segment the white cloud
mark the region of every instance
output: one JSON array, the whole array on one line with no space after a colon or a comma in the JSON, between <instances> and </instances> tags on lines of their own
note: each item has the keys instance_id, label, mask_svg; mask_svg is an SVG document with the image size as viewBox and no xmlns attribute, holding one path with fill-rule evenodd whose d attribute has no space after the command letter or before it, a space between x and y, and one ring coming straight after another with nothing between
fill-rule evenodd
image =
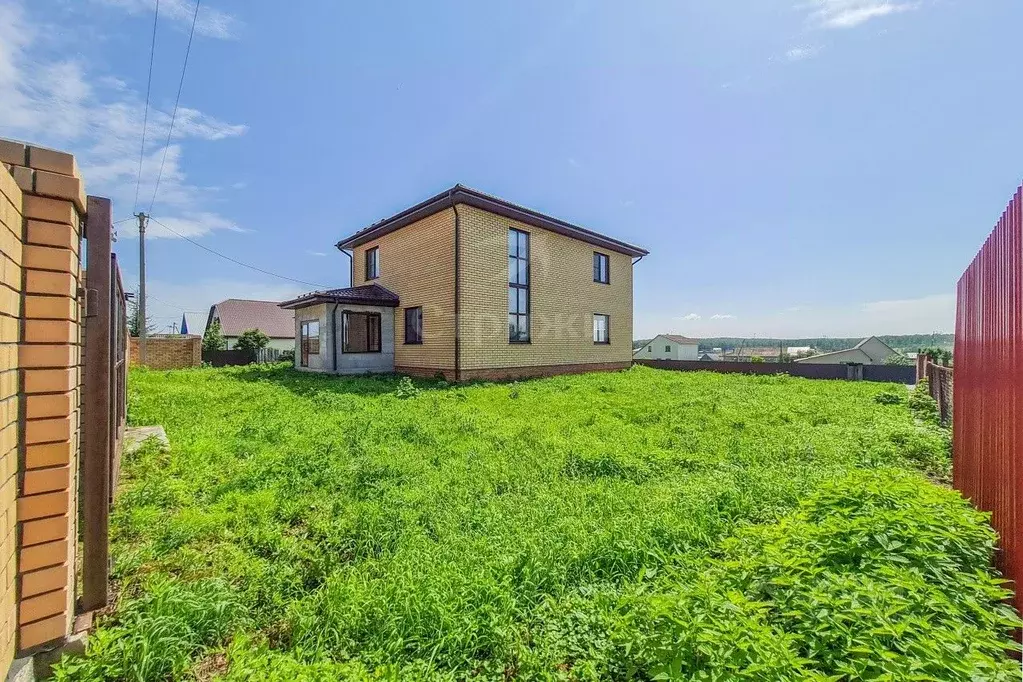
<instances>
[{"instance_id":1,"label":"white cloud","mask_svg":"<svg viewBox=\"0 0 1023 682\"><path fill-rule=\"evenodd\" d=\"M908 2L896 0L814 0L809 4L802 7L812 8L809 18L810 23L816 26L833 29L853 28L873 19L893 14L910 11L919 8L921 2Z\"/></svg>"},{"instance_id":2,"label":"white cloud","mask_svg":"<svg viewBox=\"0 0 1023 682\"><path fill-rule=\"evenodd\" d=\"M711 316L710 320L732 320L736 319L736 315L726 314L716 314Z\"/></svg>"},{"instance_id":3,"label":"white cloud","mask_svg":"<svg viewBox=\"0 0 1023 682\"><path fill-rule=\"evenodd\" d=\"M185 212L181 217L161 218L159 223L152 221L148 224L147 233L147 239L176 239L180 236L194 238L216 230L225 230L235 232L247 232L230 220L213 213L189 213ZM126 236L135 237L138 233L128 229Z\"/></svg>"},{"instance_id":4,"label":"white cloud","mask_svg":"<svg viewBox=\"0 0 1023 682\"><path fill-rule=\"evenodd\" d=\"M791 62L800 61L813 58L819 54L820 50L819 46L811 46L801 46L790 49L786 54L786 59Z\"/></svg>"},{"instance_id":5,"label":"white cloud","mask_svg":"<svg viewBox=\"0 0 1023 682\"><path fill-rule=\"evenodd\" d=\"M214 8L200 4L195 30L198 35L214 38L229 39L236 37L240 22L233 16ZM159 7L160 19L173 22L185 31L190 28L195 7L195 0L161 0ZM156 0L93 0L93 2L124 10L133 15L151 15L155 12Z\"/></svg>"},{"instance_id":6,"label":"white cloud","mask_svg":"<svg viewBox=\"0 0 1023 682\"><path fill-rule=\"evenodd\" d=\"M35 48L40 29L26 15L20 3L0 4L0 102L0 127L5 134L45 146L71 151L76 155L89 193L111 197L116 219L130 214L134 208L144 113L144 99L114 75L93 73L81 60L48 61ZM191 237L216 229L238 229L232 221L205 210L202 204L212 190L189 183L182 162L184 140L216 141L245 134L246 125L228 123L192 108L180 107L171 144L167 148L154 214L163 222L179 221ZM138 196L140 208L148 210L164 155L171 114L151 102Z\"/></svg>"},{"instance_id":7,"label":"white cloud","mask_svg":"<svg viewBox=\"0 0 1023 682\"><path fill-rule=\"evenodd\" d=\"M694 313L690 313L680 318L685 321L690 321L701 320L701 315Z\"/></svg>"},{"instance_id":8,"label":"white cloud","mask_svg":"<svg viewBox=\"0 0 1023 682\"><path fill-rule=\"evenodd\" d=\"M318 257L325 257L329 254L322 252L309 250L306 254Z\"/></svg>"},{"instance_id":9,"label":"white cloud","mask_svg":"<svg viewBox=\"0 0 1023 682\"><path fill-rule=\"evenodd\" d=\"M577 159L573 158L567 158L567 163L572 166L577 168L581 166L580 162Z\"/></svg>"}]
</instances>

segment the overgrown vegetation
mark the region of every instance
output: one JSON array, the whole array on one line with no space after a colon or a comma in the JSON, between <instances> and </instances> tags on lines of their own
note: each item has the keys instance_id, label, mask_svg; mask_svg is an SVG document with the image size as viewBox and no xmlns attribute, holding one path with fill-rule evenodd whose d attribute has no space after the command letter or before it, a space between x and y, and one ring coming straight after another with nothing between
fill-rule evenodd
<instances>
[{"instance_id":1,"label":"overgrown vegetation","mask_svg":"<svg viewBox=\"0 0 1023 682\"><path fill-rule=\"evenodd\" d=\"M983 516L924 476L948 472L947 443L939 429L917 422L892 385L657 371L638 367L628 372L463 387L386 377L350 379L304 375L277 366L169 371L132 370L131 420L166 425L173 446L169 454L147 447L124 462L125 478L113 519L115 574L122 595L118 610L102 622L86 657L61 664L59 680L181 679L218 673L228 680L702 680L1015 679L1019 670L1005 654L1014 620L990 563L995 539Z\"/></svg>"}]
</instances>

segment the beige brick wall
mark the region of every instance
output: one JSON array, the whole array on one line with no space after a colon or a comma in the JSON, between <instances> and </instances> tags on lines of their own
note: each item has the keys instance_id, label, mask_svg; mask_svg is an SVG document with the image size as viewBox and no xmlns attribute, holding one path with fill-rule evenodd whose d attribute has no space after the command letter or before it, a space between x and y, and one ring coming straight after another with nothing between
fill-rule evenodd
<instances>
[{"instance_id":1,"label":"beige brick wall","mask_svg":"<svg viewBox=\"0 0 1023 682\"><path fill-rule=\"evenodd\" d=\"M74 614L77 532L77 483L83 329L79 288L81 284L81 218L85 209L85 194L74 158L69 154L0 140L0 159L11 174L0 177L4 200L1 217L6 227L23 242L20 255L21 269L7 256L10 249L19 247L5 235L0 240L4 253L3 302L7 303L0 314L4 370L0 377L0 390L19 392L23 407L23 465L16 503L15 557L7 558L8 545L3 545L5 568L17 593L17 607L2 614L17 626L15 647L21 651L64 637L70 630ZM21 192L21 216L14 209L8 181L12 176ZM16 357L6 346L18 341ZM3 500L5 510L10 510L6 494ZM23 318L19 326L17 319L18 307ZM9 301L18 301L12 310Z\"/></svg>"},{"instance_id":2,"label":"beige brick wall","mask_svg":"<svg viewBox=\"0 0 1023 682\"><path fill-rule=\"evenodd\" d=\"M632 362L632 260L629 256L598 248L584 242L508 219L473 207L460 205L461 368L465 371L494 368L583 364L605 365ZM509 227L530 233L531 301L531 344L513 344L508 341L508 282L507 239ZM607 254L610 259L610 285L593 282L593 251ZM610 345L593 343L593 317L595 313L610 315Z\"/></svg>"},{"instance_id":3,"label":"beige brick wall","mask_svg":"<svg viewBox=\"0 0 1023 682\"><path fill-rule=\"evenodd\" d=\"M196 336L182 336L158 337L147 337L147 359L146 366L155 369L176 369L201 366L202 337ZM130 337L129 365L134 366L139 364L138 338Z\"/></svg>"},{"instance_id":4,"label":"beige brick wall","mask_svg":"<svg viewBox=\"0 0 1023 682\"><path fill-rule=\"evenodd\" d=\"M400 369L404 367L454 370L454 214L452 210L445 210L354 249L354 285L378 283L400 296L400 307L395 309L395 366ZM419 345L404 345L404 308L423 306L423 343ZM371 281L365 280L365 252L379 246L380 260L380 277Z\"/></svg>"},{"instance_id":5,"label":"beige brick wall","mask_svg":"<svg viewBox=\"0 0 1023 682\"><path fill-rule=\"evenodd\" d=\"M0 672L5 672L14 658L17 622L16 561L16 540L18 477L18 422L19 412L18 343L20 339L22 236L22 192L6 168L0 167L0 522L0 624Z\"/></svg>"}]
</instances>

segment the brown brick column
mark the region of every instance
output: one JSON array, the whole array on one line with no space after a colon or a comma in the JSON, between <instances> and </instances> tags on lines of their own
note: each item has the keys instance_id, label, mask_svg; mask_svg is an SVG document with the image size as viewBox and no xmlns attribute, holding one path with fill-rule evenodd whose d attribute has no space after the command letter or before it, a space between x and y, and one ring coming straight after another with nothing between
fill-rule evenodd
<instances>
[{"instance_id":1,"label":"brown brick column","mask_svg":"<svg viewBox=\"0 0 1023 682\"><path fill-rule=\"evenodd\" d=\"M19 440L19 408L18 345L20 333L22 271L20 266L22 259L22 193L6 168L0 167L0 525L0 640L0 672L5 672L14 658L17 623L16 559L17 549L17 515Z\"/></svg>"},{"instance_id":2,"label":"brown brick column","mask_svg":"<svg viewBox=\"0 0 1023 682\"><path fill-rule=\"evenodd\" d=\"M63 637L70 632L74 614L77 532L77 472L82 333L79 288L81 280L81 217L85 210L85 195L73 155L27 146L19 163L17 148L6 159L23 194L24 242L24 306L19 360L24 398L24 468L18 499L19 552L18 571L18 651L23 651Z\"/></svg>"}]
</instances>

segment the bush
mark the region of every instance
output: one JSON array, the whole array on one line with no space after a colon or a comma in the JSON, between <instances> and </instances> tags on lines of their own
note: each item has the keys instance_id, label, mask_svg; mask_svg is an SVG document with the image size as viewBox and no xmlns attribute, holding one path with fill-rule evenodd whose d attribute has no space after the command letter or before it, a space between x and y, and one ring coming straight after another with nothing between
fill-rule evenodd
<instances>
[{"instance_id":1,"label":"bush","mask_svg":"<svg viewBox=\"0 0 1023 682\"><path fill-rule=\"evenodd\" d=\"M910 395L908 401L909 408L916 418L927 424L940 425L940 411L936 401L931 397L928 380L924 377L918 383Z\"/></svg>"},{"instance_id":2,"label":"bush","mask_svg":"<svg viewBox=\"0 0 1023 682\"><path fill-rule=\"evenodd\" d=\"M226 341L223 336L221 324L219 320L214 320L205 330L202 343L202 352L213 352L222 350L226 348Z\"/></svg>"},{"instance_id":3,"label":"bush","mask_svg":"<svg viewBox=\"0 0 1023 682\"><path fill-rule=\"evenodd\" d=\"M235 345L235 349L247 353L251 361L255 361L258 351L268 346L270 341L268 335L257 329L250 329L242 333L239 337Z\"/></svg>"},{"instance_id":4,"label":"bush","mask_svg":"<svg viewBox=\"0 0 1023 682\"><path fill-rule=\"evenodd\" d=\"M278 360L281 362L286 362L294 364L295 356L295 350L285 350L280 353Z\"/></svg>"},{"instance_id":5,"label":"bush","mask_svg":"<svg viewBox=\"0 0 1023 682\"><path fill-rule=\"evenodd\" d=\"M801 505L799 511L772 525L747 527L723 544L719 555L694 571L633 599L617 635L617 655L610 678L724 680L873 679L1010 680L1019 667L1004 654L1015 647L1011 633L1021 622L1003 601L1010 595L990 567L997 538L984 517L954 492L931 485L918 475L891 471L860 472L827 485Z\"/></svg>"}]
</instances>

